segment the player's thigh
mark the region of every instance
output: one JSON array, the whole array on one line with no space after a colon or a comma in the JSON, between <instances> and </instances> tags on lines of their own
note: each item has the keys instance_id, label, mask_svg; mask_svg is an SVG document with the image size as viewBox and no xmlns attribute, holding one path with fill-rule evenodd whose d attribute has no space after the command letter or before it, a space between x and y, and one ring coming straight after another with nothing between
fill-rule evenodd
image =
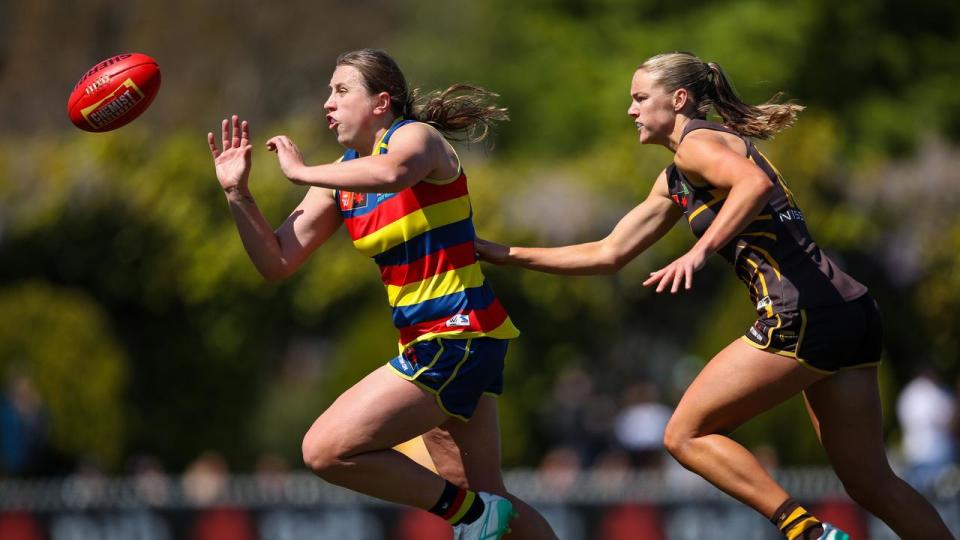
<instances>
[{"instance_id":1,"label":"player's thigh","mask_svg":"<svg viewBox=\"0 0 960 540\"><path fill-rule=\"evenodd\" d=\"M729 432L748 420L799 393L806 387L824 376L799 364L795 359L758 349L749 345L742 340L737 340L729 345L708 362L683 395L668 426L668 432L682 437Z\"/></svg>"},{"instance_id":2,"label":"player's thigh","mask_svg":"<svg viewBox=\"0 0 960 540\"><path fill-rule=\"evenodd\" d=\"M503 483L501 468L501 453L499 423L496 398L485 394L480 400L474 413L469 422L454 418L431 430L422 437L437 469L438 474L453 483L463 488L500 493L505 490Z\"/></svg>"},{"instance_id":3,"label":"player's thigh","mask_svg":"<svg viewBox=\"0 0 960 540\"><path fill-rule=\"evenodd\" d=\"M388 366L381 366L346 391L326 410L317 418L304 437L304 450L321 448L340 456L347 456L362 452L386 449L411 439L446 421L447 417L437 404L434 395L420 388L415 384L400 377Z\"/></svg>"}]
</instances>

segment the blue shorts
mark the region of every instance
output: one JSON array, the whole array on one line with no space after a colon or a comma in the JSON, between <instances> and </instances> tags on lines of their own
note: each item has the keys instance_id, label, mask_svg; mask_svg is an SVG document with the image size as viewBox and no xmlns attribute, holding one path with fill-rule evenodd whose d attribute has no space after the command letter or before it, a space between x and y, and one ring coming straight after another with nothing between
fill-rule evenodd
<instances>
[{"instance_id":1,"label":"blue shorts","mask_svg":"<svg viewBox=\"0 0 960 540\"><path fill-rule=\"evenodd\" d=\"M405 349L403 353L387 362L400 376L435 394L438 404L446 414L466 421L472 416L482 395L486 393L497 395L502 394L504 361L509 340L482 337L480 338L458 339L439 338L417 343Z\"/></svg>"}]
</instances>

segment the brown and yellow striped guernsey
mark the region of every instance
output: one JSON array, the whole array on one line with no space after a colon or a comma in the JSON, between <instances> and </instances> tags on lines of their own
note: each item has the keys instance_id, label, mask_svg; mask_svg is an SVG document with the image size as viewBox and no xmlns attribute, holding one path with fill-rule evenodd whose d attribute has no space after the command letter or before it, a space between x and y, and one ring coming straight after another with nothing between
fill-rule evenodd
<instances>
[{"instance_id":1,"label":"brown and yellow striped guernsey","mask_svg":"<svg viewBox=\"0 0 960 540\"><path fill-rule=\"evenodd\" d=\"M806 226L803 214L779 172L755 146L751 140L718 123L696 119L689 121L680 138L697 129L709 129L737 135L745 142L748 158L764 172L775 187L773 194L758 216L742 231L717 252L736 268L737 276L747 285L753 302L761 316L769 317L776 313L836 305L856 299L867 292L866 287L839 269L822 251L813 240ZM695 236L702 237L722 207L729 191L708 186L692 184L672 163L667 170L669 192L675 203L681 206Z\"/></svg>"}]
</instances>

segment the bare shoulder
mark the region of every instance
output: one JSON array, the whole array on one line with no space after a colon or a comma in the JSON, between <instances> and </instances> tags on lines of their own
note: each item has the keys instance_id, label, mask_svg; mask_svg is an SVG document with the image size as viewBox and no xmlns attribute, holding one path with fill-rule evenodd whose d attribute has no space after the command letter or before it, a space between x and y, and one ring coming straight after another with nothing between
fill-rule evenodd
<instances>
[{"instance_id":1,"label":"bare shoulder","mask_svg":"<svg viewBox=\"0 0 960 540\"><path fill-rule=\"evenodd\" d=\"M728 149L740 155L746 155L746 145L741 137L730 133L709 129L698 129L688 133L677 149L678 156L684 147L684 153L688 154L698 151L720 150L724 148Z\"/></svg>"},{"instance_id":2,"label":"bare shoulder","mask_svg":"<svg viewBox=\"0 0 960 540\"><path fill-rule=\"evenodd\" d=\"M726 159L746 156L746 146L742 139L732 134L711 130L702 129L694 131L687 135L677 147L674 162L684 173L699 170L703 165L713 162L718 159Z\"/></svg>"},{"instance_id":3,"label":"bare shoulder","mask_svg":"<svg viewBox=\"0 0 960 540\"><path fill-rule=\"evenodd\" d=\"M405 144L421 144L437 142L443 140L442 135L433 127L426 123L417 121L408 123L401 126L396 129L391 138L391 144L398 142Z\"/></svg>"}]
</instances>

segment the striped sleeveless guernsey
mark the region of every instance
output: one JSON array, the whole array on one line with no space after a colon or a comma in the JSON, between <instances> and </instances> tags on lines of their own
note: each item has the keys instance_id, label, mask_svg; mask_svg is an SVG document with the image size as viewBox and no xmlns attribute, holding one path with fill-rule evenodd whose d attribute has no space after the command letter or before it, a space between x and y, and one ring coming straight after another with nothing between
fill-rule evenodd
<instances>
[{"instance_id":1,"label":"striped sleeveless guernsey","mask_svg":"<svg viewBox=\"0 0 960 540\"><path fill-rule=\"evenodd\" d=\"M401 350L414 343L439 337L512 339L520 335L483 275L475 251L475 234L466 177L461 167L459 175L451 180L441 181L426 179L397 193L360 193L336 190L335 195L343 220L356 248L378 264L392 311L392 319L400 334L399 341ZM414 120L399 120L390 127L376 147L377 154L387 154L389 140L395 130ZM357 159L358 153L352 149L345 152L342 161Z\"/></svg>"},{"instance_id":2,"label":"striped sleeveless guernsey","mask_svg":"<svg viewBox=\"0 0 960 540\"><path fill-rule=\"evenodd\" d=\"M693 119L688 122L681 135L681 142L692 130L707 129L732 134L742 139L746 145L748 158L764 172L774 187L774 192L758 216L717 252L735 268L738 277L746 284L758 312L768 317L778 313L837 305L857 299L867 292L866 287L839 269L814 241L806 226L805 218L779 171L757 148L750 139L723 125L705 120ZM673 201L682 208L695 236L700 238L713 222L729 192L707 185L695 185L672 163L667 169L668 188Z\"/></svg>"}]
</instances>

